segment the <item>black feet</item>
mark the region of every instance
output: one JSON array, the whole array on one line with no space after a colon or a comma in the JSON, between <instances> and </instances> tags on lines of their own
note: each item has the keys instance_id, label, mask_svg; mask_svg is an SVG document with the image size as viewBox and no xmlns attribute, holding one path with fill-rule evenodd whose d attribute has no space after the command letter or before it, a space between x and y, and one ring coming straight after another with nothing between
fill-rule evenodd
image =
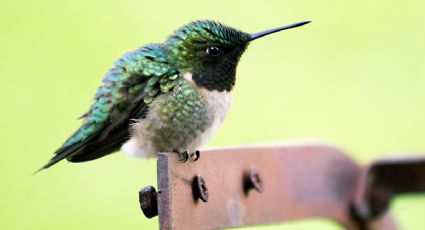
<instances>
[{"instance_id":1,"label":"black feet","mask_svg":"<svg viewBox=\"0 0 425 230\"><path fill-rule=\"evenodd\" d=\"M189 159L189 155L187 151L186 151L179 153L179 157L180 157L179 161L183 163L184 163Z\"/></svg>"},{"instance_id":2,"label":"black feet","mask_svg":"<svg viewBox=\"0 0 425 230\"><path fill-rule=\"evenodd\" d=\"M194 160L192 161L197 161L200 157L200 151L197 150L189 156L191 157L190 158Z\"/></svg>"},{"instance_id":3,"label":"black feet","mask_svg":"<svg viewBox=\"0 0 425 230\"><path fill-rule=\"evenodd\" d=\"M192 161L197 161L200 157L200 151L196 150L195 152L190 154L186 151L180 152L179 155L180 158L179 159L180 162L184 163L190 158L194 160Z\"/></svg>"}]
</instances>

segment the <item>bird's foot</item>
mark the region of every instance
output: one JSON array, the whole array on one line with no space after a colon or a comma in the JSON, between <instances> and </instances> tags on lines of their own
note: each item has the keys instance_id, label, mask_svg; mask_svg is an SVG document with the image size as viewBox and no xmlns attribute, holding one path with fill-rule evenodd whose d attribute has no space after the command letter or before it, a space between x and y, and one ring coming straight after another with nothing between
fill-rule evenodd
<instances>
[{"instance_id":1,"label":"bird's foot","mask_svg":"<svg viewBox=\"0 0 425 230\"><path fill-rule=\"evenodd\" d=\"M179 161L183 163L185 163L189 158L193 160L193 161L197 161L200 157L200 151L197 150L193 153L189 154L188 151L178 152L179 156Z\"/></svg>"},{"instance_id":2,"label":"bird's foot","mask_svg":"<svg viewBox=\"0 0 425 230\"><path fill-rule=\"evenodd\" d=\"M189 159L189 155L187 151L182 151L184 152L179 152L179 161L183 163L187 161Z\"/></svg>"},{"instance_id":3,"label":"bird's foot","mask_svg":"<svg viewBox=\"0 0 425 230\"><path fill-rule=\"evenodd\" d=\"M190 158L194 160L192 161L196 161L199 160L200 156L200 152L201 151L197 150L189 156L191 157Z\"/></svg>"}]
</instances>

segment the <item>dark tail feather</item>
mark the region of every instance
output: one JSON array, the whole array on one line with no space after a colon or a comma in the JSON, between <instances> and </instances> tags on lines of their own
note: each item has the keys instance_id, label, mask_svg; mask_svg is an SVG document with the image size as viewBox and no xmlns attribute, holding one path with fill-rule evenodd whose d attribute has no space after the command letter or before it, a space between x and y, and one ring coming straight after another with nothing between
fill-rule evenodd
<instances>
[{"instance_id":1,"label":"dark tail feather","mask_svg":"<svg viewBox=\"0 0 425 230\"><path fill-rule=\"evenodd\" d=\"M45 164L43 166L33 173L34 174L35 174L45 169L46 169L55 164L66 157L67 156L62 156L64 157L57 155L56 155Z\"/></svg>"},{"instance_id":2,"label":"dark tail feather","mask_svg":"<svg viewBox=\"0 0 425 230\"><path fill-rule=\"evenodd\" d=\"M78 163L76 162L81 162L93 160L104 156L119 150L123 143L124 143L129 139L129 135L128 128L126 127L112 133L106 138L91 143L84 148L84 150L72 155L67 158L68 161Z\"/></svg>"},{"instance_id":3,"label":"dark tail feather","mask_svg":"<svg viewBox=\"0 0 425 230\"><path fill-rule=\"evenodd\" d=\"M52 158L44 165L40 168L37 172L50 167L66 157L72 153L68 153L66 154L60 154L56 155Z\"/></svg>"},{"instance_id":4,"label":"dark tail feather","mask_svg":"<svg viewBox=\"0 0 425 230\"><path fill-rule=\"evenodd\" d=\"M56 151L54 157L51 159L37 171L35 173L48 168L60 161L66 158L69 162L81 162L88 161L99 158L116 151L120 148L123 143L129 139L128 121L111 132L109 129L104 136L100 131L93 134L84 140L76 143L70 146L63 147Z\"/></svg>"},{"instance_id":5,"label":"dark tail feather","mask_svg":"<svg viewBox=\"0 0 425 230\"><path fill-rule=\"evenodd\" d=\"M65 148L61 148L55 152L55 154L53 158L52 158L44 165L38 170L34 173L36 173L44 169L46 169L50 167L63 159L64 159L78 153L79 152L83 149L86 143L86 141L82 142L79 142L75 144Z\"/></svg>"},{"instance_id":6,"label":"dark tail feather","mask_svg":"<svg viewBox=\"0 0 425 230\"><path fill-rule=\"evenodd\" d=\"M126 140L128 140L128 128L116 131L113 135L100 141L93 141L92 143L88 143L88 140L81 142L77 143L66 148L61 148L55 152L55 156L39 169L34 174L39 172L50 167L60 161L66 158L69 162L81 162L88 161L99 158L106 155L111 153L117 151Z\"/></svg>"}]
</instances>

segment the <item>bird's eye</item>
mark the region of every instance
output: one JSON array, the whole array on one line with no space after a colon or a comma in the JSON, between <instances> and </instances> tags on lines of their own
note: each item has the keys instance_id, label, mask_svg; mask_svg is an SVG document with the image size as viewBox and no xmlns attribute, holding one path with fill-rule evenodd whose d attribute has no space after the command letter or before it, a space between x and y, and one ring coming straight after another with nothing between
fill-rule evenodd
<instances>
[{"instance_id":1,"label":"bird's eye","mask_svg":"<svg viewBox=\"0 0 425 230\"><path fill-rule=\"evenodd\" d=\"M223 51L219 48L214 46L210 47L208 47L206 51L207 54L211 56L219 56L222 52Z\"/></svg>"}]
</instances>

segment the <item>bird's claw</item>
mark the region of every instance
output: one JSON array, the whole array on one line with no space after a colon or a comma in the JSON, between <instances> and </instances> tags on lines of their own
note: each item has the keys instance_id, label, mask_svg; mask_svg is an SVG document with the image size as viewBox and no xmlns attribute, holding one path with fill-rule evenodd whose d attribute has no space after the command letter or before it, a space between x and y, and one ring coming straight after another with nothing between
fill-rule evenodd
<instances>
[{"instance_id":1,"label":"bird's claw","mask_svg":"<svg viewBox=\"0 0 425 230\"><path fill-rule=\"evenodd\" d=\"M189 156L191 157L190 158L194 160L192 161L197 161L200 157L200 152L201 151L197 150Z\"/></svg>"},{"instance_id":2,"label":"bird's claw","mask_svg":"<svg viewBox=\"0 0 425 230\"><path fill-rule=\"evenodd\" d=\"M200 151L197 150L193 153L189 154L188 151L178 152L179 154L179 160L181 163L185 163L189 158L193 160L194 161L195 161L199 160L200 156Z\"/></svg>"},{"instance_id":3,"label":"bird's claw","mask_svg":"<svg viewBox=\"0 0 425 230\"><path fill-rule=\"evenodd\" d=\"M186 151L179 153L179 157L180 157L179 161L183 163L184 163L189 159L189 155L187 151Z\"/></svg>"}]
</instances>

